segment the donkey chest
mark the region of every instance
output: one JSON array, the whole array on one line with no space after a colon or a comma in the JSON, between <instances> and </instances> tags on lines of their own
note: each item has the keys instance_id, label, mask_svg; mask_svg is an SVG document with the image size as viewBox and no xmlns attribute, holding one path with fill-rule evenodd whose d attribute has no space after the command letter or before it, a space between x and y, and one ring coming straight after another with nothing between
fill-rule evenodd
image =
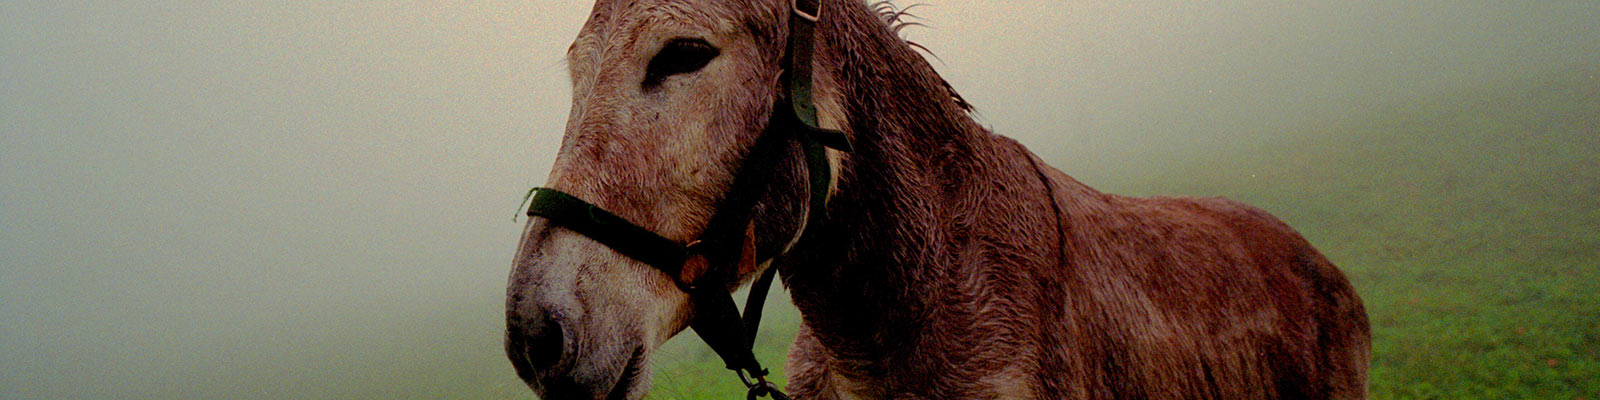
<instances>
[{"instance_id":1,"label":"donkey chest","mask_svg":"<svg viewBox=\"0 0 1600 400\"><path fill-rule=\"evenodd\" d=\"M888 380L851 378L848 374L832 372L821 378L827 381L827 389L820 398L830 398L843 400L903 398L981 398L1004 399L1034 399L1033 380L1025 374L1008 370L991 372L974 381L951 384L943 378L916 379L916 377L901 377L892 383Z\"/></svg>"},{"instance_id":2,"label":"donkey chest","mask_svg":"<svg viewBox=\"0 0 1600 400\"><path fill-rule=\"evenodd\" d=\"M1013 358L1010 362L1003 362L1004 358L989 357L987 362L970 362L938 368L923 368L947 361L930 354L931 359L920 362L881 362L839 359L818 343L810 333L803 330L791 351L789 362L791 389L806 398L829 399L960 398L1024 399L1035 398L1036 374L1024 368L1028 363Z\"/></svg>"}]
</instances>

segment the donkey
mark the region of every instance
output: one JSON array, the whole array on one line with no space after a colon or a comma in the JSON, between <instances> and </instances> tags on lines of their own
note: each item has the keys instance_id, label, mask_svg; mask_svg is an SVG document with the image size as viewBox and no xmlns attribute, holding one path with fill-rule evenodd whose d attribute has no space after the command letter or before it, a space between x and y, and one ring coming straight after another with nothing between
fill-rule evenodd
<instances>
[{"instance_id":1,"label":"donkey","mask_svg":"<svg viewBox=\"0 0 1600 400\"><path fill-rule=\"evenodd\" d=\"M653 268L627 240L601 241L596 234L552 218L529 218L509 277L506 351L519 376L542 398L637 399L647 394L653 350L703 317L696 291L726 293L773 270L780 274L804 322L789 352L786 391L795 398L1331 399L1365 398L1371 336L1363 304L1341 272L1290 227L1257 208L1220 198L1133 198L1101 193L1050 167L1017 142L989 132L971 118L969 107L895 31L896 13L855 0L823 0L809 13L793 0L600 0L567 54L574 93L569 122L547 186L605 216L670 244L691 243L709 233L745 168L767 164L772 170L752 198L749 213L735 225L743 242L732 246L727 281L708 289L676 274L710 274L705 267ZM771 157L750 154L791 97L815 103L816 124L848 137L850 151L825 149L819 164L800 145L786 143ZM792 66L796 39L806 48L809 68Z\"/></svg>"}]
</instances>

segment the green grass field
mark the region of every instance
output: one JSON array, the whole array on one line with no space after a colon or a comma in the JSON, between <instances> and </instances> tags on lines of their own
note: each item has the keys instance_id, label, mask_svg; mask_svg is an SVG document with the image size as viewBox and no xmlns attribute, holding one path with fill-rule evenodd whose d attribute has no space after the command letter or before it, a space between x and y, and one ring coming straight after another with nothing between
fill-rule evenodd
<instances>
[{"instance_id":1,"label":"green grass field","mask_svg":"<svg viewBox=\"0 0 1600 400\"><path fill-rule=\"evenodd\" d=\"M1373 328L1371 399L1600 399L1600 189L1600 79L1595 71L1574 71L1540 80L1441 94L1427 101L1376 108L1371 114L1281 133L1279 140L1213 154L1196 155L1176 167L1099 188L1118 194L1224 196L1263 207L1297 228L1345 271L1364 298ZM685 334L669 343L658 358L653 398L736 398L742 395L735 380L692 334ZM786 304L769 308L757 354L781 377L787 346L798 324L797 312Z\"/></svg>"}]
</instances>

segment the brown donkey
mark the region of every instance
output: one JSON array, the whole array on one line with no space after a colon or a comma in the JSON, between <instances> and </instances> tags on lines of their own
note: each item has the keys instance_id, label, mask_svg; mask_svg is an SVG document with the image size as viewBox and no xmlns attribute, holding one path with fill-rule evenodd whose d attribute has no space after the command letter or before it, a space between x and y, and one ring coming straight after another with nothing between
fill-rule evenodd
<instances>
[{"instance_id":1,"label":"brown donkey","mask_svg":"<svg viewBox=\"0 0 1600 400\"><path fill-rule=\"evenodd\" d=\"M694 243L723 215L742 171L762 163L772 169L742 216L744 246L725 246L736 260L721 294L772 269L780 273L804 319L788 359L788 393L796 398L1293 399L1364 399L1370 328L1361 302L1341 272L1292 229L1259 209L1222 199L1120 197L1095 191L1045 164L1019 144L986 131L923 58L892 32L895 15L856 0L822 0L812 40L803 41L793 0L599 0L568 55L573 83L572 114L547 186L674 244ZM691 275L705 272L685 266L681 272L644 261L627 241L603 243L594 232L549 218L530 218L511 273L507 304L507 351L519 375L543 398L640 399L648 390L653 349L706 316ZM750 154L790 100L811 95L822 127L843 131L854 144L852 151L826 150L819 175L804 146L785 142L776 156L760 159ZM792 55L795 37L815 48L807 58ZM822 210L808 199L814 191L828 199ZM793 71L808 72L809 80L785 80ZM789 64L809 58L810 71Z\"/></svg>"}]
</instances>

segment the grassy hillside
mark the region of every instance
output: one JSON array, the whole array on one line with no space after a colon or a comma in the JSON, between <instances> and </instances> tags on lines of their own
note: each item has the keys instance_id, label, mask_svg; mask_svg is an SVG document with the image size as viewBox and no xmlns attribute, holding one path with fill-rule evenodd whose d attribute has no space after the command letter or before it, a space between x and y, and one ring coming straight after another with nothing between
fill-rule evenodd
<instances>
[{"instance_id":1,"label":"grassy hillside","mask_svg":"<svg viewBox=\"0 0 1600 400\"><path fill-rule=\"evenodd\" d=\"M1440 95L1428 101L1393 106L1341 123L1312 126L1278 135L1285 139L1227 153L1197 156L1188 166L1104 189L1123 193L1225 196L1266 208L1300 230L1348 274L1364 298L1373 326L1372 399L1600 399L1600 182L1600 81L1592 71L1579 71L1535 81ZM654 398L732 398L740 395L737 385L695 338L687 335L674 340L660 358ZM778 370L798 319L791 307L769 311L760 351L762 359Z\"/></svg>"}]
</instances>

